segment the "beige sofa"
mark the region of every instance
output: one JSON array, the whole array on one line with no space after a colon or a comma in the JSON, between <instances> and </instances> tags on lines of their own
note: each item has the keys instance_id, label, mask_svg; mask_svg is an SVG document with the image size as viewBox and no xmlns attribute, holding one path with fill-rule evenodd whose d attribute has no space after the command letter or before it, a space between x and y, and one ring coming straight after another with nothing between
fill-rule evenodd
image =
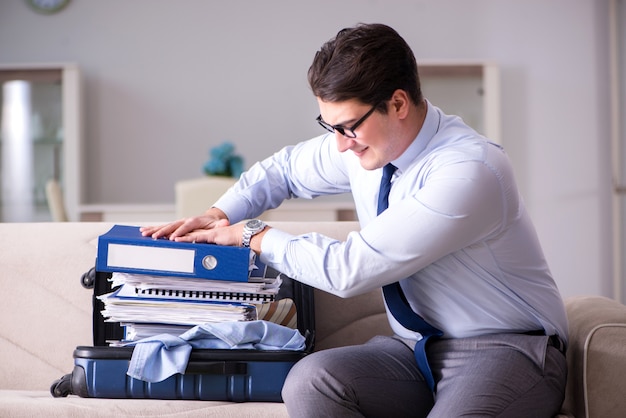
<instances>
[{"instance_id":1,"label":"beige sofa","mask_svg":"<svg viewBox=\"0 0 626 418\"><path fill-rule=\"evenodd\" d=\"M53 398L49 391L51 383L73 369L72 352L76 346L91 344L91 293L80 285L80 276L94 264L96 238L111 227L111 223L50 223L0 224L0 277L3 301L0 305L0 417L106 417L117 416L226 417L287 417L286 409L282 403L238 403L193 401L84 399L76 396ZM568 355L570 370L567 395L563 410L563 416L608 418L626 416L626 306L605 298L589 296L573 298L566 301L570 321L571 343ZM344 300L317 291L316 298L317 350L365 341L375 334L389 334L380 294L376 292ZM273 222L274 226L295 233L316 231L341 239L359 226L351 222Z\"/></svg>"}]
</instances>

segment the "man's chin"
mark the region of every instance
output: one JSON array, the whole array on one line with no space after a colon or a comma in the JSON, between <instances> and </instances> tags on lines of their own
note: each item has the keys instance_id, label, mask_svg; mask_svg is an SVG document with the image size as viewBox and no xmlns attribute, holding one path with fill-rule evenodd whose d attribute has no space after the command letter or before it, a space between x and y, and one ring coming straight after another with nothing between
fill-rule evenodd
<instances>
[{"instance_id":1,"label":"man's chin","mask_svg":"<svg viewBox=\"0 0 626 418\"><path fill-rule=\"evenodd\" d=\"M375 161L360 159L360 164L364 169L369 171L374 170L380 168L379 164Z\"/></svg>"}]
</instances>

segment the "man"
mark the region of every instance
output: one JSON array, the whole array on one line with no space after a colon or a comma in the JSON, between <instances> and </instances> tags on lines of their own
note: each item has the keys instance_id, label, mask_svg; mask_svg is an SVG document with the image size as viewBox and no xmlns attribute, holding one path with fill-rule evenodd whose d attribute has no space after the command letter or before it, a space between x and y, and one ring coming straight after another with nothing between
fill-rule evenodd
<instances>
[{"instance_id":1,"label":"man","mask_svg":"<svg viewBox=\"0 0 626 418\"><path fill-rule=\"evenodd\" d=\"M518 191L505 151L466 126L460 118L447 115L422 97L415 58L407 43L392 29L382 24L370 24L342 30L318 51L308 72L309 83L321 109L318 121L330 133L284 149L246 171L237 184L201 216L143 229L143 234L172 239L251 247L262 261L293 278L344 298L383 287L389 321L396 336L378 337L363 345L327 350L311 354L295 365L284 384L283 397L291 417L413 416L452 417L460 416L551 417L560 410L566 379L565 345L567 341L567 323L563 304ZM319 195L352 192L362 229L341 242L314 233L296 237L257 222L236 222L253 217L291 197L313 198Z\"/></svg>"}]
</instances>

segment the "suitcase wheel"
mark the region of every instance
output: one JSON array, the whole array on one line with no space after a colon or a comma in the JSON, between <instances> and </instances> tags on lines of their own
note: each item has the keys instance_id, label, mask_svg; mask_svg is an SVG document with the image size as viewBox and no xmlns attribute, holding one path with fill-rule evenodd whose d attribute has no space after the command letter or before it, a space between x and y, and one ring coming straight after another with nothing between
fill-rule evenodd
<instances>
[{"instance_id":1,"label":"suitcase wheel","mask_svg":"<svg viewBox=\"0 0 626 418\"><path fill-rule=\"evenodd\" d=\"M94 287L95 279L96 274L95 267L92 267L92 268L81 276L81 285L87 289L91 289Z\"/></svg>"},{"instance_id":2,"label":"suitcase wheel","mask_svg":"<svg viewBox=\"0 0 626 418\"><path fill-rule=\"evenodd\" d=\"M66 397L71 394L71 390L72 384L71 385L72 374L67 374L62 377L56 381L51 384L50 391L52 396L56 398L61 397Z\"/></svg>"}]
</instances>

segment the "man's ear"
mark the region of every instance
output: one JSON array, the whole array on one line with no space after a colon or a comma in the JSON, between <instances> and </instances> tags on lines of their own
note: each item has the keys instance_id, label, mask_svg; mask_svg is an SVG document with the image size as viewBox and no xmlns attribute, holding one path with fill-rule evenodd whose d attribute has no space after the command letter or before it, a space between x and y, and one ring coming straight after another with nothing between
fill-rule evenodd
<instances>
[{"instance_id":1,"label":"man's ear","mask_svg":"<svg viewBox=\"0 0 626 418\"><path fill-rule=\"evenodd\" d=\"M396 89L393 94L390 101L390 111L394 113L398 119L402 119L406 118L409 112L410 99L406 91L400 89Z\"/></svg>"}]
</instances>

